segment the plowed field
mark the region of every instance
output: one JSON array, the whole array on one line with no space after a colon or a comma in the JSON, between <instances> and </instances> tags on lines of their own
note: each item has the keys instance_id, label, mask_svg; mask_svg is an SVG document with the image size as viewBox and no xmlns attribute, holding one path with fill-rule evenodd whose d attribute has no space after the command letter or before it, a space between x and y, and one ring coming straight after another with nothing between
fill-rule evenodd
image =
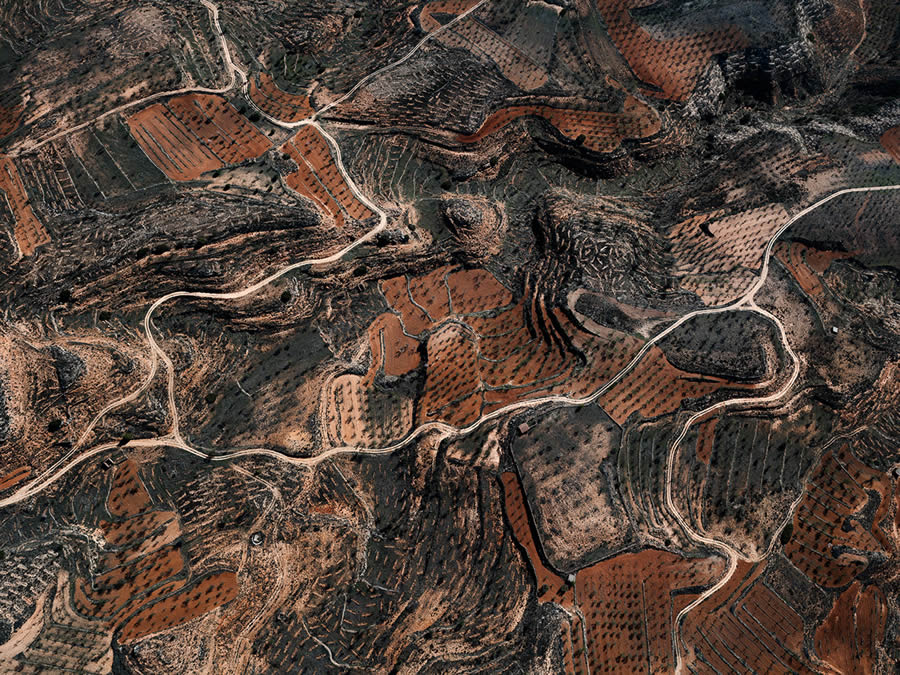
<instances>
[{"instance_id":1,"label":"plowed field","mask_svg":"<svg viewBox=\"0 0 900 675\"><path fill-rule=\"evenodd\" d=\"M126 120L132 134L150 160L170 178L177 181L193 180L210 171L258 157L271 146L264 135L223 98L214 95L190 94L173 98L164 103L157 103L129 116Z\"/></svg>"}]
</instances>

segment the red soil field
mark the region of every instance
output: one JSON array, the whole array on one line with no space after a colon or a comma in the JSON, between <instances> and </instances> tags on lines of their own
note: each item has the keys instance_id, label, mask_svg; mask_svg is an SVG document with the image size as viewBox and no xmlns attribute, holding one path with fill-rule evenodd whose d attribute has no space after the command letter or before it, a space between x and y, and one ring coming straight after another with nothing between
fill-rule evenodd
<instances>
[{"instance_id":1,"label":"red soil field","mask_svg":"<svg viewBox=\"0 0 900 675\"><path fill-rule=\"evenodd\" d=\"M696 455L698 460L704 464L709 464L710 459L714 443L715 433L715 428L719 419L717 416L702 422L699 427L698 438L696 449Z\"/></svg>"},{"instance_id":2,"label":"red soil field","mask_svg":"<svg viewBox=\"0 0 900 675\"><path fill-rule=\"evenodd\" d=\"M432 325L431 320L420 307L414 305L408 293L406 277L397 277L382 281L380 285L383 295L390 306L400 314L401 321L407 333L414 335L418 335L429 329Z\"/></svg>"},{"instance_id":3,"label":"red soil field","mask_svg":"<svg viewBox=\"0 0 900 675\"><path fill-rule=\"evenodd\" d=\"M688 373L671 365L660 349L653 347L635 367L598 399L598 403L618 424L622 424L632 413L637 412L646 419L672 412L678 409L684 399L698 398L727 386L741 387L746 385L734 384L725 379Z\"/></svg>"},{"instance_id":4,"label":"red soil field","mask_svg":"<svg viewBox=\"0 0 900 675\"><path fill-rule=\"evenodd\" d=\"M381 289L388 304L398 314L401 325L393 330L398 339L397 353L409 354L412 344L410 336L431 333L426 346L428 369L426 387L417 410L419 418L466 425L481 415L519 400L560 393L584 397L606 382L631 360L644 343L636 338L607 328L602 335L585 333L560 308L548 308L542 295L534 295L526 309L523 301L513 304L513 295L486 270L456 270L444 266L418 278L398 277L382 281ZM619 424L635 411L648 418L676 410L684 398L696 398L726 386L747 387L722 379L691 374L671 366L660 349L651 350L638 366L604 395L600 402ZM381 364L380 343L376 344L375 332L369 332L375 370ZM411 361L397 366L399 374L419 361L411 356ZM471 315L499 309L496 316ZM452 329L441 326L452 317ZM377 371L369 370L369 383Z\"/></svg>"},{"instance_id":5,"label":"red soil field","mask_svg":"<svg viewBox=\"0 0 900 675\"><path fill-rule=\"evenodd\" d=\"M4 194L14 219L14 237L20 253L24 256L29 256L33 254L37 247L50 241L50 237L33 211L24 185L12 159L0 154L0 190Z\"/></svg>"},{"instance_id":6,"label":"red soil field","mask_svg":"<svg viewBox=\"0 0 900 675\"><path fill-rule=\"evenodd\" d=\"M522 301L512 305L512 294L485 270L452 270L443 267L416 279L400 277L384 280L380 287L389 305L396 311L407 334L419 336L435 329L452 316L456 327L428 340L428 373L425 393L420 401L419 415L428 419L469 423L478 417L483 397L485 413L519 400L558 393L582 396L591 393L626 365L643 344L639 339L610 329L602 335L589 334L574 324L560 308L547 308L543 296L534 296L526 309ZM643 360L636 369L608 392L602 401L619 423L635 410L648 417L676 410L684 398L695 398L732 383L726 380L695 375L672 367L658 348ZM406 353L412 345L404 334L398 348ZM489 310L500 310L496 316L471 316Z\"/></svg>"},{"instance_id":7,"label":"red soil field","mask_svg":"<svg viewBox=\"0 0 900 675\"><path fill-rule=\"evenodd\" d=\"M678 274L711 274L731 272L737 268L757 269L761 264L765 248L770 238L787 220L787 213L782 205L776 204L727 215L722 210L696 215L674 226L668 236L673 242L673 252L679 264L677 270ZM704 223L713 237L704 234L701 227Z\"/></svg>"},{"instance_id":8,"label":"red soil field","mask_svg":"<svg viewBox=\"0 0 900 675\"><path fill-rule=\"evenodd\" d=\"M287 186L300 195L312 201L318 209L332 218L337 227L342 227L344 220L344 216L338 204L321 183L310 166L306 162L301 154L290 140L279 149L298 165L296 170L286 175L284 179Z\"/></svg>"},{"instance_id":9,"label":"red soil field","mask_svg":"<svg viewBox=\"0 0 900 675\"><path fill-rule=\"evenodd\" d=\"M537 581L539 602L554 602L570 608L574 606L574 596L571 588L563 578L544 565L538 552L535 536L528 515L524 492L518 477L514 472L505 472L500 475L504 490L504 508L515 538L525 550Z\"/></svg>"},{"instance_id":10,"label":"red soil field","mask_svg":"<svg viewBox=\"0 0 900 675\"><path fill-rule=\"evenodd\" d=\"M584 110L561 109L543 105L517 105L505 107L490 115L475 134L458 136L457 140L464 143L474 143L504 127L519 117L528 116L540 117L548 121L564 136L574 141L580 139L585 147L597 152L610 152L616 149L624 139L640 139L652 136L659 131L661 124L658 114L650 107L630 95L626 98L622 113L613 113Z\"/></svg>"},{"instance_id":11,"label":"red soil field","mask_svg":"<svg viewBox=\"0 0 900 675\"><path fill-rule=\"evenodd\" d=\"M311 106L309 96L291 94L280 90L270 75L266 73L259 73L258 77L259 85L256 78L251 77L249 83L249 95L254 104L271 117L286 122L298 122L311 116L314 111Z\"/></svg>"},{"instance_id":12,"label":"red soil field","mask_svg":"<svg viewBox=\"0 0 900 675\"><path fill-rule=\"evenodd\" d=\"M0 106L0 139L12 133L18 126L24 113L24 108L20 105L12 106Z\"/></svg>"},{"instance_id":13,"label":"red soil field","mask_svg":"<svg viewBox=\"0 0 900 675\"><path fill-rule=\"evenodd\" d=\"M891 156L900 164L900 126L889 129L882 135L880 141L882 145Z\"/></svg>"},{"instance_id":14,"label":"red soil field","mask_svg":"<svg viewBox=\"0 0 900 675\"><path fill-rule=\"evenodd\" d=\"M120 522L101 521L100 526L104 533L104 537L111 546L120 547L126 546L132 542L145 536L174 519L176 513L169 511L148 511Z\"/></svg>"},{"instance_id":15,"label":"red soil field","mask_svg":"<svg viewBox=\"0 0 900 675\"><path fill-rule=\"evenodd\" d=\"M22 482L31 474L31 468L26 466L22 466L8 473L0 478L0 492L10 489Z\"/></svg>"},{"instance_id":16,"label":"red soil field","mask_svg":"<svg viewBox=\"0 0 900 675\"><path fill-rule=\"evenodd\" d=\"M832 261L852 257L854 253L837 252L820 250L809 247L797 242L778 242L774 248L775 255L787 268L795 278L803 290L810 295L817 296L822 294L823 286L819 276L827 270Z\"/></svg>"},{"instance_id":17,"label":"red soil field","mask_svg":"<svg viewBox=\"0 0 900 675\"><path fill-rule=\"evenodd\" d=\"M832 11L822 13L810 24L816 37L818 50L820 54L824 51L825 63L830 65L836 61L844 58L860 41L866 34L866 16L861 3L856 0L831 0L828 8Z\"/></svg>"},{"instance_id":18,"label":"red soil field","mask_svg":"<svg viewBox=\"0 0 900 675\"><path fill-rule=\"evenodd\" d=\"M445 14L455 16L463 13L476 4L480 0L437 0L425 4L422 9L420 15L420 24L425 31L430 33L441 25L441 22L434 18L434 14Z\"/></svg>"},{"instance_id":19,"label":"red soil field","mask_svg":"<svg viewBox=\"0 0 900 675\"><path fill-rule=\"evenodd\" d=\"M233 600L239 591L235 572L227 571L212 574L201 579L193 586L145 607L126 622L121 631L120 642L125 643L131 642L145 636L183 624Z\"/></svg>"},{"instance_id":20,"label":"red soil field","mask_svg":"<svg viewBox=\"0 0 900 675\"><path fill-rule=\"evenodd\" d=\"M658 40L632 19L629 9L653 4L645 0L598 0L597 5L613 42L639 79L655 88L646 93L681 102L689 97L700 74L713 55L745 48L750 43L737 26L702 30L689 35Z\"/></svg>"},{"instance_id":21,"label":"red soil field","mask_svg":"<svg viewBox=\"0 0 900 675\"><path fill-rule=\"evenodd\" d=\"M509 290L499 282L489 271L475 269L450 272L446 277L446 282L453 304L452 311L457 314L464 314L481 311L485 307L502 307L512 303L513 297Z\"/></svg>"},{"instance_id":22,"label":"red soil field","mask_svg":"<svg viewBox=\"0 0 900 675\"><path fill-rule=\"evenodd\" d=\"M481 380L478 368L477 343L463 328L455 324L446 324L431 335L427 341L428 367L425 388L418 402L418 415L421 420L441 420L457 426L465 426L480 417L482 404Z\"/></svg>"},{"instance_id":23,"label":"red soil field","mask_svg":"<svg viewBox=\"0 0 900 675\"><path fill-rule=\"evenodd\" d=\"M75 583L75 601L77 609L84 615L111 622L166 592L171 592L183 582L172 585L171 579L185 571L185 564L180 545L171 543L181 534L175 513L168 511L149 511L152 505L150 497L139 477L139 465L130 459L116 467L112 487L107 498L107 511L121 520L100 522L107 543L121 550L102 555L90 581L84 580Z\"/></svg>"},{"instance_id":24,"label":"red soil field","mask_svg":"<svg viewBox=\"0 0 900 675\"><path fill-rule=\"evenodd\" d=\"M190 94L173 98L165 103L157 103L127 117L126 121L132 134L150 160L171 179L179 181L195 180L206 172L259 157L269 148L269 142L263 134L224 99L218 96L202 94Z\"/></svg>"},{"instance_id":25,"label":"red soil field","mask_svg":"<svg viewBox=\"0 0 900 675\"><path fill-rule=\"evenodd\" d=\"M803 621L799 615L761 581L764 564L753 564L741 561L733 575L726 584L687 615L684 622L682 637L687 646L687 653L683 654L688 669L699 669L703 672L709 672L711 667L719 672L770 672L813 673L803 654ZM708 665L699 659L700 652Z\"/></svg>"},{"instance_id":26,"label":"red soil field","mask_svg":"<svg viewBox=\"0 0 900 675\"><path fill-rule=\"evenodd\" d=\"M407 285L409 293L413 303L424 310L432 322L438 323L450 314L450 299L448 287L443 281L448 271L447 267L441 267L423 276L409 279Z\"/></svg>"},{"instance_id":27,"label":"red soil field","mask_svg":"<svg viewBox=\"0 0 900 675\"><path fill-rule=\"evenodd\" d=\"M91 610L83 612L97 618L111 618L133 598L182 572L185 563L179 546L170 546L151 553L131 564L95 575L91 583L84 586L84 594L90 602Z\"/></svg>"},{"instance_id":28,"label":"red soil field","mask_svg":"<svg viewBox=\"0 0 900 675\"><path fill-rule=\"evenodd\" d=\"M401 376L418 368L421 360L418 350L419 342L403 333L403 328L398 317L390 313L386 313L379 316L370 326L368 330L372 361L368 372L363 380L364 387L371 385L379 370L383 368L385 376Z\"/></svg>"},{"instance_id":29,"label":"red soil field","mask_svg":"<svg viewBox=\"0 0 900 675\"><path fill-rule=\"evenodd\" d=\"M870 674L874 672L875 653L879 643L883 640L887 614L887 604L883 591L876 586L867 586L864 590L859 582L855 582L840 595L824 622L815 630L815 648L818 656L841 673L851 673Z\"/></svg>"},{"instance_id":30,"label":"red soil field","mask_svg":"<svg viewBox=\"0 0 900 675\"><path fill-rule=\"evenodd\" d=\"M107 500L107 510L113 516L126 517L137 514L149 508L151 504L150 496L139 477L139 465L130 459L122 463L116 468L113 482Z\"/></svg>"},{"instance_id":31,"label":"red soil field","mask_svg":"<svg viewBox=\"0 0 900 675\"><path fill-rule=\"evenodd\" d=\"M826 452L806 486L806 492L794 516L792 537L784 549L785 554L794 565L816 583L827 588L837 588L849 583L867 567L867 559L860 555L845 553L837 555L833 552L835 547L846 546L859 551L878 553L891 546L878 524L887 514L887 508L880 508L871 531L852 518L868 504L867 490L876 490L882 495L882 506L891 499L892 486L888 475L874 471L853 456L850 446L845 444L840 449Z\"/></svg>"},{"instance_id":32,"label":"red soil field","mask_svg":"<svg viewBox=\"0 0 900 675\"><path fill-rule=\"evenodd\" d=\"M677 612L695 598L695 594L678 592L683 588L708 586L725 572L725 560L717 557L689 559L668 552L649 549L636 553L623 554L578 571L576 579L576 595L586 620L591 672L673 672L674 666L672 655L672 622Z\"/></svg>"},{"instance_id":33,"label":"red soil field","mask_svg":"<svg viewBox=\"0 0 900 675\"><path fill-rule=\"evenodd\" d=\"M150 511L151 500L138 475L138 465L130 459L116 468L112 489L107 499L107 510L120 520L100 522L104 536L111 545L122 549L101 556L97 570L90 580L76 581L73 591L74 605L81 614L100 620L110 627L122 626L121 641L132 641L149 634L185 623L233 599L238 591L237 578L234 572L221 572L208 575L188 589L183 589L188 572L180 543L172 542L182 535L176 514L170 511Z\"/></svg>"},{"instance_id":34,"label":"red soil field","mask_svg":"<svg viewBox=\"0 0 900 675\"><path fill-rule=\"evenodd\" d=\"M311 200L323 211L334 219L336 226L341 227L344 221L344 213L355 220L364 220L374 214L353 193L337 168L326 140L315 127L307 125L300 128L296 135L281 147L281 152L288 155L298 168L285 177L286 185L299 194Z\"/></svg>"}]
</instances>

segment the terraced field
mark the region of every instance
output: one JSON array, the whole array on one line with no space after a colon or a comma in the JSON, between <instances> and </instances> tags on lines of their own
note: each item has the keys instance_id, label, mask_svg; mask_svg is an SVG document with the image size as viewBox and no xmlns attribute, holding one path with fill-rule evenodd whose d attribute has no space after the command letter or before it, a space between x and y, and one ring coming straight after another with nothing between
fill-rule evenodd
<instances>
[{"instance_id":1,"label":"terraced field","mask_svg":"<svg viewBox=\"0 0 900 675\"><path fill-rule=\"evenodd\" d=\"M41 222L34 213L23 183L14 161L8 157L0 156L0 190L5 198L5 204L7 208L2 211L12 219L8 224L12 230L19 253L23 256L33 255L37 247L50 241L49 235Z\"/></svg>"},{"instance_id":2,"label":"terraced field","mask_svg":"<svg viewBox=\"0 0 900 675\"><path fill-rule=\"evenodd\" d=\"M293 161L297 168L285 176L284 181L290 189L313 202L318 209L333 219L335 226L340 227L344 224L345 216L354 220L365 220L374 215L368 207L360 201L352 191L338 169L331 154L331 150L321 133L313 126L302 126L295 136L279 148L284 155Z\"/></svg>"},{"instance_id":3,"label":"terraced field","mask_svg":"<svg viewBox=\"0 0 900 675\"><path fill-rule=\"evenodd\" d=\"M763 564L739 563L737 569L729 581L689 614L685 620L683 636L689 646L685 663L690 667L700 669L714 669L720 672L749 666L755 673L786 670L801 673L817 672L803 650L803 620L791 607L765 584L762 575L765 569Z\"/></svg>"},{"instance_id":4,"label":"terraced field","mask_svg":"<svg viewBox=\"0 0 900 675\"><path fill-rule=\"evenodd\" d=\"M262 72L258 74L257 78L252 78L249 83L248 92L251 101L265 113L279 120L286 122L297 122L309 117L313 112L308 96L292 94L280 90L270 74Z\"/></svg>"},{"instance_id":5,"label":"terraced field","mask_svg":"<svg viewBox=\"0 0 900 675\"><path fill-rule=\"evenodd\" d=\"M125 118L132 134L151 161L172 180L181 181L193 180L210 171L258 157L270 147L268 139L230 104L219 96L192 94L173 98L164 103L155 104Z\"/></svg>"},{"instance_id":6,"label":"terraced field","mask_svg":"<svg viewBox=\"0 0 900 675\"><path fill-rule=\"evenodd\" d=\"M898 13L888 0L741 2L479 0L110 3L106 0L0 1L0 672L149 673L889 673L900 660L896 557L900 548L900 227L900 131L896 97Z\"/></svg>"},{"instance_id":7,"label":"terraced field","mask_svg":"<svg viewBox=\"0 0 900 675\"><path fill-rule=\"evenodd\" d=\"M547 120L558 132L571 141L597 152L612 152L626 139L642 139L655 135L660 129L659 115L648 106L633 97L629 96L624 103L622 113L597 112L588 110L561 109L548 106L529 105L509 106L491 114L474 134L460 135L457 140L464 143L474 143L495 133L520 117L537 117Z\"/></svg>"},{"instance_id":8,"label":"terraced field","mask_svg":"<svg viewBox=\"0 0 900 675\"><path fill-rule=\"evenodd\" d=\"M748 40L737 26L708 27L695 26L688 35L659 38L640 25L632 16L630 10L652 4L644 0L599 0L597 6L608 28L609 35L636 75L647 86L645 94L682 102L691 94L698 77L713 55L735 51L748 46Z\"/></svg>"},{"instance_id":9,"label":"terraced field","mask_svg":"<svg viewBox=\"0 0 900 675\"><path fill-rule=\"evenodd\" d=\"M74 606L80 614L110 626L124 643L183 624L232 600L237 594L237 579L233 571L206 574L197 579L192 578L181 539L183 534L178 515L174 511L156 509L140 475L140 465L128 459L115 469L106 504L111 520L100 522L103 536L110 548L92 571L91 578L74 582Z\"/></svg>"}]
</instances>

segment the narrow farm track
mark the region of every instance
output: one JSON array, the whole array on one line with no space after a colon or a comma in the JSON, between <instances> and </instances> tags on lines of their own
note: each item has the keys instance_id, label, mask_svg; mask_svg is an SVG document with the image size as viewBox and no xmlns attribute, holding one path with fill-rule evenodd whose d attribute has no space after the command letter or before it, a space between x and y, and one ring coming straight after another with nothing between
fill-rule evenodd
<instances>
[{"instance_id":1,"label":"narrow farm track","mask_svg":"<svg viewBox=\"0 0 900 675\"><path fill-rule=\"evenodd\" d=\"M221 88L187 87L174 90L155 93L109 110L87 121L63 130L45 138L34 144L26 147L20 145L10 149L7 155L15 157L32 152L53 141L86 128L110 116L155 100L175 96L192 93L213 94L224 94L233 90L237 82L236 73L240 76L243 83L247 81L246 73L237 66L232 59L231 54L219 22L219 7L209 0L199 0L209 10L212 23L220 42L224 60L228 69L229 83Z\"/></svg>"},{"instance_id":2,"label":"narrow farm track","mask_svg":"<svg viewBox=\"0 0 900 675\"><path fill-rule=\"evenodd\" d=\"M738 559L747 559L728 544L702 535L690 528L671 499L672 459L692 422L721 408L738 405L763 405L777 401L787 393L799 374L799 359L788 344L783 325L775 316L757 307L752 301L767 279L772 249L777 239L795 222L817 208L844 194L900 189L900 185L843 189L823 198L794 215L774 234L765 248L760 276L744 296L729 304L690 312L648 340L631 361L603 386L584 398L553 395L510 404L483 416L466 427L457 427L441 422L428 422L417 427L399 441L381 448L350 446L332 447L311 458L293 457L269 448L250 448L214 455L191 446L181 437L174 393L174 365L153 336L152 315L161 305L179 298L197 298L217 300L239 299L250 295L290 272L304 267L335 262L385 229L387 222L386 213L365 196L345 170L337 142L315 122L306 122L316 126L334 150L336 165L356 196L379 216L379 224L340 251L327 257L296 262L239 291L221 293L178 291L167 294L153 303L145 315L143 325L151 351L151 369L145 382L136 390L104 407L89 425L72 449L45 472L0 502L0 507L12 505L37 494L83 461L116 447L175 447L210 461L223 462L249 456L266 456L289 464L313 466L339 455L386 455L402 448L427 433L438 432L445 437L465 436L490 421L514 412L550 404L581 406L592 403L633 369L653 346L687 322L699 316L717 314L740 309L759 312L777 324L784 344L795 365L788 383L779 392L763 398L744 397L721 402L691 416L670 449L666 480L666 504L686 533L696 543L713 547L725 553L732 562L731 576ZM96 446L74 456L103 415L136 399L149 388L158 370L160 359L167 368L168 401L173 421L172 431L168 435L150 439L135 439L121 446L111 443ZM679 620L697 603L693 603L679 614ZM721 587L727 579L713 588Z\"/></svg>"},{"instance_id":3,"label":"narrow farm track","mask_svg":"<svg viewBox=\"0 0 900 675\"><path fill-rule=\"evenodd\" d=\"M316 264L327 264L338 260L355 248L374 237L386 227L387 215L363 194L344 168L338 143L312 117L295 123L289 123L273 118L258 108L248 94L246 98L252 106L273 123L286 128L296 128L307 125L315 126L333 150L337 167L355 196L379 216L379 222L373 229L334 255L318 259L308 259L289 265L238 293L203 293L175 292L158 299L150 308L144 318L143 325L151 350L151 369L145 381L138 389L108 404L94 417L68 453L55 462L36 482L49 475L56 476L59 468L75 466L70 461L77 449L85 443L101 419L110 412L139 398L150 386L156 374L160 357L166 365L168 374L168 400L173 422L172 440L187 447L180 435L177 408L174 398L174 368L170 359L159 347L152 335L151 324L153 312L164 303L179 297L188 297L227 300L240 298L253 293L291 271ZM90 121L65 130L43 140L27 150L32 151L56 139L79 130L111 115L152 100L190 92L207 93L224 93L234 88L236 80L235 72L239 75L246 89L248 82L247 74L234 63L220 24L218 6L210 0L199 0L210 12L211 20L219 38L224 59L229 69L230 82L228 86L220 90L202 89L184 89L171 92L162 92L108 111ZM488 0L482 0L471 8L443 26L425 36L404 56L364 77L339 99L326 106L319 113L347 100L366 83L378 75L407 61L428 41L481 7ZM9 152L13 156L20 154L20 150ZM7 505L4 499L0 507Z\"/></svg>"},{"instance_id":4,"label":"narrow farm track","mask_svg":"<svg viewBox=\"0 0 900 675\"><path fill-rule=\"evenodd\" d=\"M284 128L298 128L309 124L318 119L321 115L351 98L361 88L378 76L403 64L411 58L429 41L455 25L486 4L489 0L480 0L478 3L428 34L420 40L402 57L370 73L358 81L352 88L335 100L327 104L315 112L308 118L294 122L285 122L270 115L257 106L250 96L246 97L250 104L259 114L270 122ZM249 83L244 75L245 91ZM201 0L205 4L209 0Z\"/></svg>"}]
</instances>

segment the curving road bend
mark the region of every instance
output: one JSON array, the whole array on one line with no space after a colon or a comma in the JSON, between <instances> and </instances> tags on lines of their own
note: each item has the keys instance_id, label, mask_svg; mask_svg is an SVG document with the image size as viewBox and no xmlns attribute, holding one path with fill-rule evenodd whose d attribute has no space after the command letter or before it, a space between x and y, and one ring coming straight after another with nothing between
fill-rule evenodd
<instances>
[{"instance_id":1,"label":"curving road bend","mask_svg":"<svg viewBox=\"0 0 900 675\"><path fill-rule=\"evenodd\" d=\"M6 155L16 157L25 153L32 152L53 141L86 128L110 116L155 100L175 96L192 93L213 94L224 94L233 90L237 82L235 74L238 74L243 82L247 81L246 73L234 63L222 29L219 22L219 7L209 0L199 0L209 10L212 23L219 39L230 80L228 84L220 88L192 87L186 87L174 90L158 92L113 108L85 122L73 126L51 135L32 145L25 147L20 146L12 148Z\"/></svg>"},{"instance_id":2,"label":"curving road bend","mask_svg":"<svg viewBox=\"0 0 900 675\"><path fill-rule=\"evenodd\" d=\"M762 406L778 402L791 391L801 371L800 359L790 346L783 324L776 316L755 304L755 297L767 280L772 250L776 241L790 226L815 209L844 194L900 189L900 185L848 188L836 191L795 214L771 237L764 251L759 277L742 297L725 305L693 311L683 316L648 340L630 362L605 384L588 396L581 398L553 395L510 404L480 418L466 427L456 427L440 422L424 423L393 444L378 448L351 446L332 447L313 457L299 459L265 447L239 450L215 455L193 448L181 435L175 392L175 371L173 363L154 337L153 314L162 306L181 297L224 301L240 299L253 294L292 271L312 266L337 262L353 250L372 239L387 227L387 214L360 190L345 168L338 143L317 121L319 116L350 98L363 86L378 76L408 61L426 42L479 9L488 0L482 0L468 10L424 37L403 57L367 75L346 93L302 121L287 122L271 117L249 101L263 117L284 128L296 128L307 125L315 126L331 147L336 165L353 194L379 217L377 225L336 253L320 258L305 259L286 266L242 290L230 292L205 292L175 291L159 298L148 309L143 320L143 327L150 350L151 365L147 377L137 389L105 406L86 427L70 451L40 475L0 502L0 508L13 505L37 495L78 465L100 454L119 448L174 447L209 461L224 462L249 456L266 456L289 464L312 466L344 454L371 455L390 454L428 433L437 432L443 437L465 436L488 422L518 411L553 404L580 406L593 403L632 370L653 346L695 317L737 310L753 311L765 317L777 326L783 344L792 362L791 376L778 391L763 397L739 397L721 402L689 415L668 451L665 484L666 506L687 536L697 544L717 550L726 556L728 565L725 575L677 614L672 627L672 638L676 656L676 672L682 672L684 666L680 638L680 629L686 615L731 581L739 562L759 562L771 554L781 530L791 519L804 494L803 489L791 505L764 552L756 556L747 556L727 542L713 538L692 528L674 502L672 485L678 449L694 422L723 409L744 406ZM100 420L112 411L134 401L147 391L157 374L161 360L167 373L167 395L172 424L170 433L162 437L132 440L124 444L102 443L76 454L90 437ZM224 94L234 89L240 79L244 89L248 83L247 73L234 62L219 20L219 8L210 0L199 0L209 10L231 81L223 88L186 88L154 94L109 110L93 119L50 136L27 148L17 148L8 153L13 156L34 150L59 138L87 127L109 116L157 99L188 93ZM327 646L317 640L327 651L333 665L347 667L334 661Z\"/></svg>"},{"instance_id":3,"label":"curving road bend","mask_svg":"<svg viewBox=\"0 0 900 675\"><path fill-rule=\"evenodd\" d=\"M671 498L672 460L679 444L694 421L719 409L735 405L764 404L776 401L786 394L799 375L799 359L788 344L783 325L775 316L757 307L753 300L767 278L772 248L776 240L795 222L816 208L843 194L900 189L900 185L841 189L801 210L785 223L771 238L765 249L760 277L744 296L726 305L698 310L688 313L648 340L631 361L603 386L585 398L554 395L513 403L485 415L466 427L459 428L440 422L428 422L414 429L402 439L388 446L377 448L350 446L332 447L314 457L298 458L267 448L252 448L214 455L194 448L185 442L180 432L174 394L174 366L153 336L152 315L164 303L183 297L226 300L242 298L257 291L293 270L312 265L335 262L385 228L387 221L386 213L361 192L346 171L336 141L315 122L308 122L317 126L334 151L337 165L354 194L379 216L379 224L337 253L321 258L296 262L239 291L219 293L178 291L165 295L152 304L144 318L143 325L151 351L151 369L145 382L136 390L104 407L69 452L45 472L0 502L0 507L11 505L35 495L80 463L102 452L120 446L110 443L96 446L75 457L75 453L102 417L110 411L134 400L149 387L157 372L160 358L166 365L168 400L173 420L173 430L168 436L152 439L137 439L126 443L125 447L172 446L211 461L222 462L253 455L270 457L294 465L315 465L341 454L389 454L407 445L424 434L436 431L445 436L462 436L472 432L485 423L517 411L552 404L579 406L592 403L633 369L653 346L688 321L698 316L716 314L743 308L761 313L777 325L787 352L791 355L794 367L789 383L778 392L763 398L737 398L719 403L690 417L670 450L666 483L666 502L673 514L691 539L722 551L736 562L742 555L726 543L701 535L689 527Z\"/></svg>"}]
</instances>

